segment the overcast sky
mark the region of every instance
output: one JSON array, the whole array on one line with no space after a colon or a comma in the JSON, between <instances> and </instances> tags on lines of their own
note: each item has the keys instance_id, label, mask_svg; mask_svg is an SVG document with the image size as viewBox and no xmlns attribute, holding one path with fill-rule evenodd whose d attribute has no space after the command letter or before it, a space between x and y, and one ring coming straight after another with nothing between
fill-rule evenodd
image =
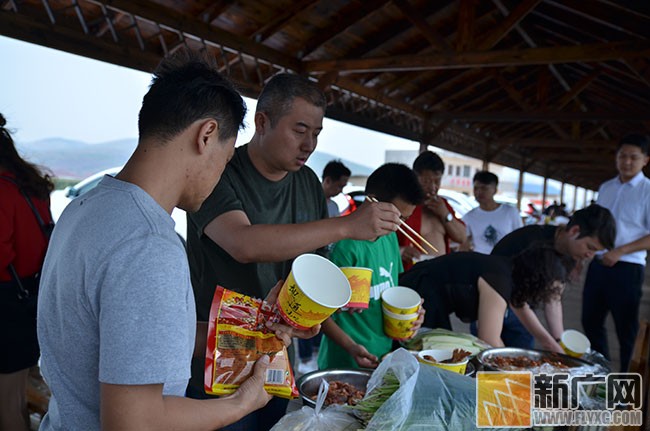
<instances>
[{"instance_id":1,"label":"overcast sky","mask_svg":"<svg viewBox=\"0 0 650 431\"><path fill-rule=\"evenodd\" d=\"M149 74L0 36L0 56L2 63L0 70L0 111L5 116L17 142L29 142L41 139L57 137L91 143L97 143L120 139L137 137L137 116L141 102L150 82ZM384 163L385 149L401 149L418 150L418 143L353 126L325 118L324 129L319 138L318 150L374 168ZM248 128L238 136L238 145L248 142L253 133L252 122L255 100L246 99L250 112L246 119ZM502 174L505 180L515 181L518 174L515 170L506 168ZM539 183L541 178L527 174L525 181Z\"/></svg>"},{"instance_id":2,"label":"overcast sky","mask_svg":"<svg viewBox=\"0 0 650 431\"><path fill-rule=\"evenodd\" d=\"M150 82L149 74L0 36L0 54L4 65L0 69L0 110L5 116L17 142L27 142L56 137L93 143L137 137L137 116L141 102ZM375 168L384 163L384 149L417 149L418 145L413 142L326 119L317 149ZM246 99L250 111L245 122L250 126L238 138L238 144L247 143L253 133L252 118L256 102L251 99Z\"/></svg>"}]
</instances>

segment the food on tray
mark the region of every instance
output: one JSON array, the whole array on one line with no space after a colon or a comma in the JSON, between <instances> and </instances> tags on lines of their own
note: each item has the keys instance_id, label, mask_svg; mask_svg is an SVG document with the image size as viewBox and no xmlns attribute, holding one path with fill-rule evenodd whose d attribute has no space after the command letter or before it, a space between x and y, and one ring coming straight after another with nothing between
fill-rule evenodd
<instances>
[{"instance_id":1,"label":"food on tray","mask_svg":"<svg viewBox=\"0 0 650 431\"><path fill-rule=\"evenodd\" d=\"M461 362L467 357L471 355L471 352L461 349L457 348L453 350L452 357L441 361L439 361L441 363L448 363L448 364ZM438 362L435 358L430 355L424 355L423 358L428 361L433 362Z\"/></svg>"},{"instance_id":2,"label":"food on tray","mask_svg":"<svg viewBox=\"0 0 650 431\"><path fill-rule=\"evenodd\" d=\"M542 357L538 359L533 359L523 355L518 356L494 356L484 359L486 365L503 370L521 370L539 367L545 364L552 366L553 368L564 369L570 368L569 366L557 359Z\"/></svg>"},{"instance_id":3,"label":"food on tray","mask_svg":"<svg viewBox=\"0 0 650 431\"><path fill-rule=\"evenodd\" d=\"M450 349L461 348L469 352L473 355L490 347L489 345L476 337L470 334L459 333L444 329L439 328L421 332L412 339L403 344L407 349L420 351L424 350L439 349Z\"/></svg>"},{"instance_id":4,"label":"food on tray","mask_svg":"<svg viewBox=\"0 0 650 431\"><path fill-rule=\"evenodd\" d=\"M341 381L335 380L329 382L329 388L325 400L324 405L337 404L347 404L351 406L355 405L365 396L365 392L348 383ZM310 397L313 401L317 401L318 393Z\"/></svg>"}]
</instances>

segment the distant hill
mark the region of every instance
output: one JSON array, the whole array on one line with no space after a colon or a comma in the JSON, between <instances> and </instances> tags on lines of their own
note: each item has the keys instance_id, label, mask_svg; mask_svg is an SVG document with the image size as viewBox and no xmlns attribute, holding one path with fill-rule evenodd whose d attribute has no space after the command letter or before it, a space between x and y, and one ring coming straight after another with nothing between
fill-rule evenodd
<instances>
[{"instance_id":1,"label":"distant hill","mask_svg":"<svg viewBox=\"0 0 650 431\"><path fill-rule=\"evenodd\" d=\"M108 168L122 165L127 161L135 148L137 143L136 139L126 139L97 144L91 144L59 138L50 138L33 142L16 144L20 153L30 161L49 169L56 177L63 178L81 179Z\"/></svg>"},{"instance_id":2,"label":"distant hill","mask_svg":"<svg viewBox=\"0 0 650 431\"><path fill-rule=\"evenodd\" d=\"M133 153L137 143L136 138L112 141L98 144L92 144L59 138L50 138L26 143L17 143L17 147L22 156L33 162L50 170L58 178L82 179L97 172L113 167L123 165ZM320 178L325 165L331 160L339 158L336 155L315 151L309 159L307 165L311 167ZM343 159L341 160L351 170L353 175L366 176L372 172L373 168Z\"/></svg>"}]
</instances>

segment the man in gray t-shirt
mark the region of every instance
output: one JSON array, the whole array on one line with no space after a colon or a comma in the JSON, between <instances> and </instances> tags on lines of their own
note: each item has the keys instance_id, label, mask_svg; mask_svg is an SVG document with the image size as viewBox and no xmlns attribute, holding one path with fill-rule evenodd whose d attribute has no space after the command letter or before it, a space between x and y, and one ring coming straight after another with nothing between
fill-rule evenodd
<instances>
[{"instance_id":1,"label":"man in gray t-shirt","mask_svg":"<svg viewBox=\"0 0 650 431\"><path fill-rule=\"evenodd\" d=\"M264 376L269 360L266 355L256 363L253 374L231 398L200 401L184 398L193 354L205 355L205 324L197 326L187 261L183 246L175 232L171 212L177 206L188 211L195 211L214 187L234 149L234 143L246 109L242 98L209 60L196 54L180 52L162 61L144 98L139 118L140 139L134 153L117 177L104 177L97 188L71 202L61 216L53 233L43 267L38 304L38 333L42 354L42 371L52 393L48 412L42 420L41 430L145 429L211 429L220 428L265 405L272 398L263 390Z\"/></svg>"}]
</instances>

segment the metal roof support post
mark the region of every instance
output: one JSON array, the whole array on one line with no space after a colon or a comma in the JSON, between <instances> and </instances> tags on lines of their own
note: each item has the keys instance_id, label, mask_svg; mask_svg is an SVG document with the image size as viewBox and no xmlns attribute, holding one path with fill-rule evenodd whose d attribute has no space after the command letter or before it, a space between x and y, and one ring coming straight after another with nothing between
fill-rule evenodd
<instances>
[{"instance_id":1,"label":"metal roof support post","mask_svg":"<svg viewBox=\"0 0 650 431\"><path fill-rule=\"evenodd\" d=\"M420 142L420 144L418 154L422 154L422 153L427 151L428 149L428 144L424 142Z\"/></svg>"},{"instance_id":2,"label":"metal roof support post","mask_svg":"<svg viewBox=\"0 0 650 431\"><path fill-rule=\"evenodd\" d=\"M541 207L542 205L542 212L545 208L547 197L547 190L548 180L548 176L547 174L544 178L542 196L542 202Z\"/></svg>"},{"instance_id":3,"label":"metal roof support post","mask_svg":"<svg viewBox=\"0 0 650 431\"><path fill-rule=\"evenodd\" d=\"M482 170L484 171L488 171L489 169L489 150L490 142L486 140L484 143L484 154L482 162Z\"/></svg>"},{"instance_id":4,"label":"metal roof support post","mask_svg":"<svg viewBox=\"0 0 650 431\"><path fill-rule=\"evenodd\" d=\"M583 197L582 208L585 208L587 205L587 195L588 191L585 187Z\"/></svg>"},{"instance_id":5,"label":"metal roof support post","mask_svg":"<svg viewBox=\"0 0 650 431\"><path fill-rule=\"evenodd\" d=\"M519 171L519 177L517 191L517 204L518 208L521 208L522 199L523 195L524 173L525 173L526 159L522 154L521 168Z\"/></svg>"},{"instance_id":6,"label":"metal roof support post","mask_svg":"<svg viewBox=\"0 0 650 431\"><path fill-rule=\"evenodd\" d=\"M574 212L577 208L578 187L579 186L574 186L573 206L573 210Z\"/></svg>"},{"instance_id":7,"label":"metal roof support post","mask_svg":"<svg viewBox=\"0 0 650 431\"><path fill-rule=\"evenodd\" d=\"M562 181L561 186L560 196L559 201L560 204L564 202L565 186L565 181Z\"/></svg>"}]
</instances>

